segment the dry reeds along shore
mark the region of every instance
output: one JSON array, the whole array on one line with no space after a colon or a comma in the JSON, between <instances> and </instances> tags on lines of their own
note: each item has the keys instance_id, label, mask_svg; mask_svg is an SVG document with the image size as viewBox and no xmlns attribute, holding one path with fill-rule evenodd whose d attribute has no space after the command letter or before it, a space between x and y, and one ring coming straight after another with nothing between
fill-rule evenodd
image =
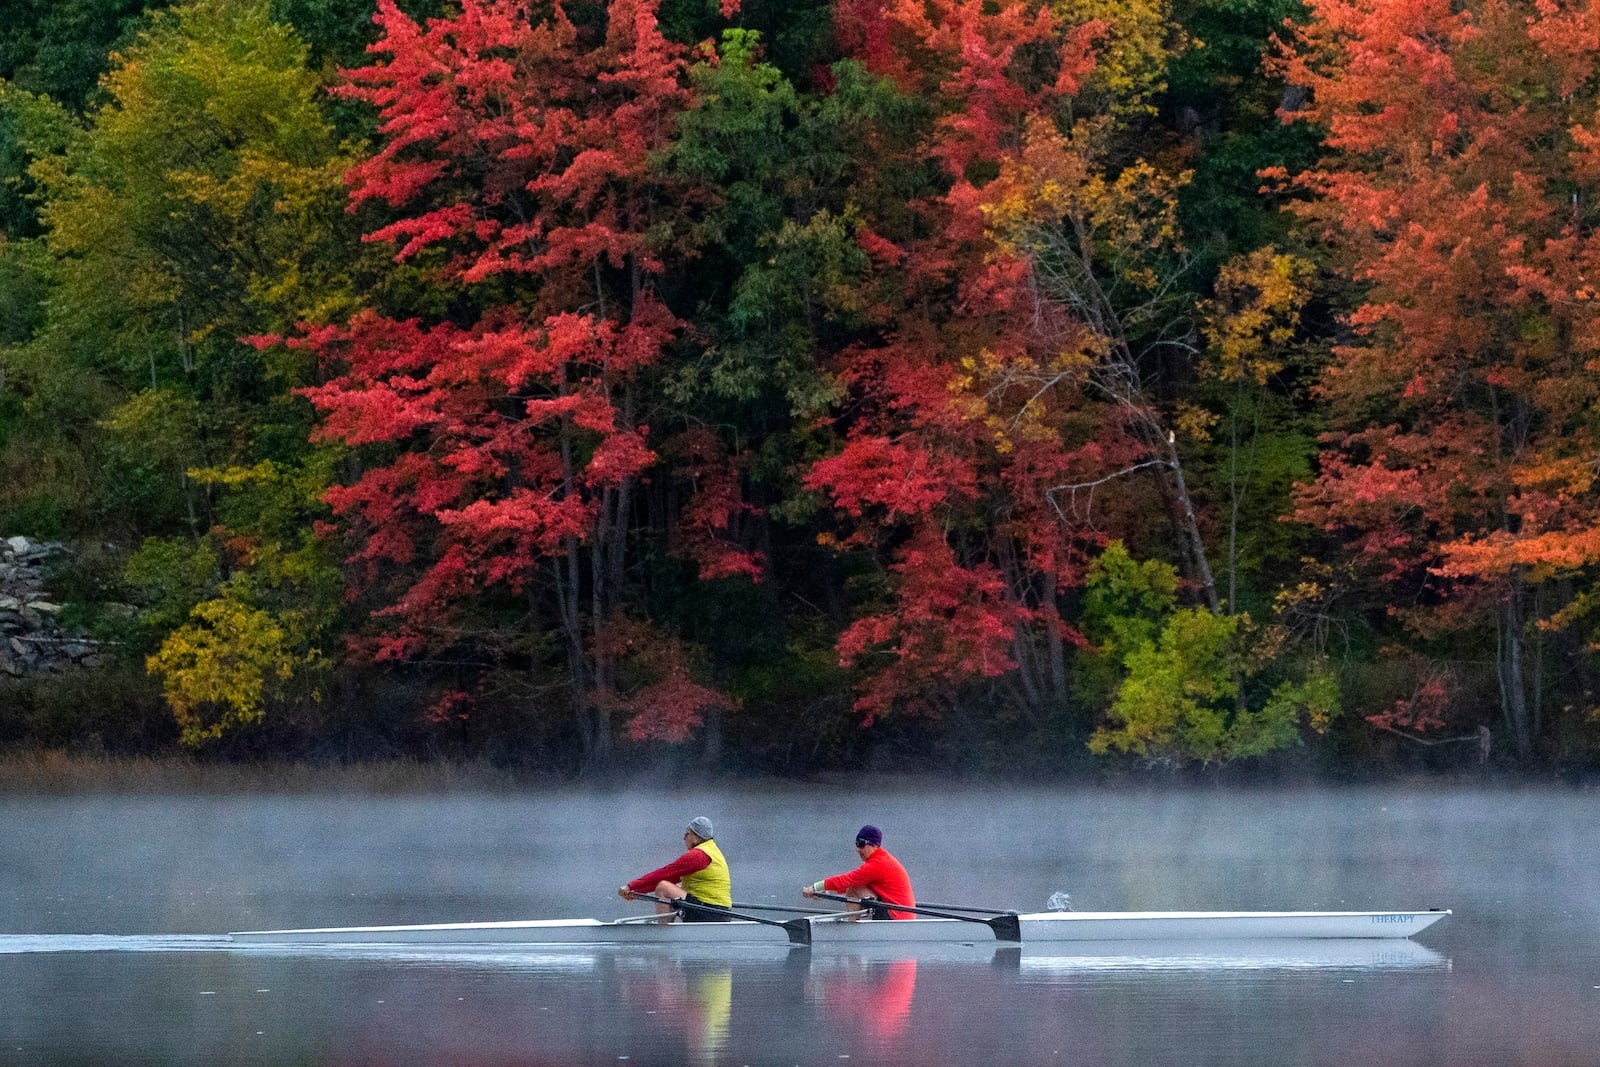
<instances>
[{"instance_id":1,"label":"dry reeds along shore","mask_svg":"<svg viewBox=\"0 0 1600 1067\"><path fill-rule=\"evenodd\" d=\"M540 779L526 773L475 762L392 760L342 764L278 763L223 764L202 762L180 756L147 758L75 755L57 749L0 754L0 794L159 793L163 794L344 792L359 793L426 793L460 791L516 791L539 783Z\"/></svg>"}]
</instances>

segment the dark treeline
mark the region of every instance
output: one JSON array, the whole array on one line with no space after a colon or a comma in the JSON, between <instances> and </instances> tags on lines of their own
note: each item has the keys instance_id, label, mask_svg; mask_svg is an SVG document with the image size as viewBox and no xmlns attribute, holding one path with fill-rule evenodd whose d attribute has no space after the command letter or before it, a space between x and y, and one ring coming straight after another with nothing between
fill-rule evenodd
<instances>
[{"instance_id":1,"label":"dark treeline","mask_svg":"<svg viewBox=\"0 0 1600 1067\"><path fill-rule=\"evenodd\" d=\"M1072 774L1128 766L1253 766L1344 773L1422 766L1591 767L1600 753L1595 576L1600 554L1600 262L1600 40L1589 4L1375 0L601 0L534 4L495 0L10 0L0 55L0 536L61 543L43 578L56 625L95 644L94 667L41 674L1 659L0 746L256 757L462 756L566 771L662 758L769 772L864 766ZM0 625L35 610L0 587Z\"/></svg>"}]
</instances>

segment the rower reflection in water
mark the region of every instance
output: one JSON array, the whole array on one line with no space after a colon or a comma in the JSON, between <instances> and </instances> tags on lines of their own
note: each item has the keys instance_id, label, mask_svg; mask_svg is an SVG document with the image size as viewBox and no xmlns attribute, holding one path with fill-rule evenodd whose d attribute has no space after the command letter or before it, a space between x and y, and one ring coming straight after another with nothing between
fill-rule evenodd
<instances>
[{"instance_id":1,"label":"rower reflection in water","mask_svg":"<svg viewBox=\"0 0 1600 1067\"><path fill-rule=\"evenodd\" d=\"M830 1022L851 1024L880 1046L888 1046L903 1034L910 1020L917 975L917 960L913 957L884 961L843 957L823 963L813 960L812 982L808 986L807 996Z\"/></svg>"},{"instance_id":2,"label":"rower reflection in water","mask_svg":"<svg viewBox=\"0 0 1600 1067\"><path fill-rule=\"evenodd\" d=\"M628 901L643 895L658 897L656 909L661 916L658 922L669 923L680 914L686 922L709 921L729 921L731 917L696 905L725 909L732 905L731 878L726 859L713 839L714 831L710 818L699 816L690 821L683 834L685 851L671 863L641 876L619 888L618 895Z\"/></svg>"},{"instance_id":3,"label":"rower reflection in water","mask_svg":"<svg viewBox=\"0 0 1600 1067\"><path fill-rule=\"evenodd\" d=\"M850 900L851 909L856 910L865 906L860 902L874 900L915 908L916 903L907 872L897 859L882 847L882 833L875 825L864 825L857 833L854 846L863 863L854 870L824 879L801 889L802 896L809 898L821 892L842 893ZM874 907L871 917L875 919L915 919L913 912Z\"/></svg>"},{"instance_id":4,"label":"rower reflection in water","mask_svg":"<svg viewBox=\"0 0 1600 1067\"><path fill-rule=\"evenodd\" d=\"M682 1039L685 1047L681 1056L674 1054L670 1061L691 1065L715 1065L727 1045L732 1014L734 975L730 965L710 965L660 958L614 960L619 1002L627 1004L635 1017L653 1017L653 1022L663 1026Z\"/></svg>"}]
</instances>

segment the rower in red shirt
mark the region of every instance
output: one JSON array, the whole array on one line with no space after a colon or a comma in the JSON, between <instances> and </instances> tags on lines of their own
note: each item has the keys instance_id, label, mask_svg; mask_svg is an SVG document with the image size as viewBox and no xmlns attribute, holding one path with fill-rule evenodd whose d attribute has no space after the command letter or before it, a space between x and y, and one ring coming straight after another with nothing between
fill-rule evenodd
<instances>
[{"instance_id":1,"label":"rower in red shirt","mask_svg":"<svg viewBox=\"0 0 1600 1067\"><path fill-rule=\"evenodd\" d=\"M850 907L857 910L864 906L859 901L874 898L885 903L915 907L915 900L909 877L904 867L882 845L882 832L874 825L865 825L858 832L855 842L856 849L863 862L856 870L827 878L801 889L802 896L809 898L820 892L844 893L852 902ZM916 915L911 912L874 908L872 918L913 919Z\"/></svg>"}]
</instances>

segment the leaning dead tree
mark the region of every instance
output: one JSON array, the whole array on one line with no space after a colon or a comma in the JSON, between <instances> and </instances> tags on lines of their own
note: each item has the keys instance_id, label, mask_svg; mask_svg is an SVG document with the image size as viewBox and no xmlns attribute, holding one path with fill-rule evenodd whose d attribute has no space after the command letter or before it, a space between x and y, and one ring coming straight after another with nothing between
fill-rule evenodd
<instances>
[{"instance_id":1,"label":"leaning dead tree","mask_svg":"<svg viewBox=\"0 0 1600 1067\"><path fill-rule=\"evenodd\" d=\"M1107 179L1091 164L1095 131L1081 124L1071 137L1030 145L1031 162L1009 176L1037 196L1030 209L998 220L1002 242L1028 262L1035 300L1065 314L1036 313L1032 319L1039 330L1064 321L1072 324L1073 338L1061 338L1086 356L1070 372L1082 376L1081 384L1117 410L1121 423L1144 450L1145 458L1094 480L1053 487L1052 502L1060 511L1060 497L1089 492L1113 479L1147 471L1152 475L1174 526L1182 567L1214 614L1222 610L1175 433L1162 412L1155 387L1161 368L1175 353L1188 361L1197 351L1192 309L1176 285L1190 261L1178 237L1175 194L1188 175L1165 175L1142 163L1125 168L1115 179Z\"/></svg>"}]
</instances>

